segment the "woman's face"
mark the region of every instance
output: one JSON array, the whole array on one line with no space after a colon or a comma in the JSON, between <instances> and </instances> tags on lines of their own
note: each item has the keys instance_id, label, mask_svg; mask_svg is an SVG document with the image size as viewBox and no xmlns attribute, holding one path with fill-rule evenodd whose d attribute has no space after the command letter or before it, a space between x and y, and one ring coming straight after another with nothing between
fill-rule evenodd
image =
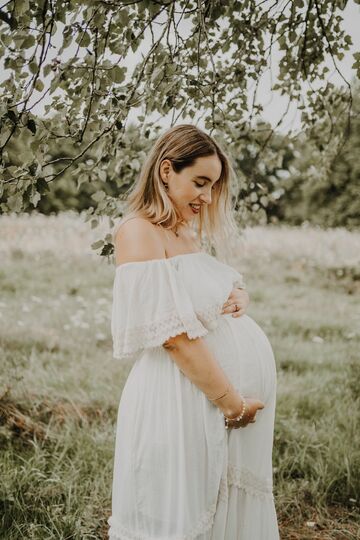
<instances>
[{"instance_id":1,"label":"woman's face","mask_svg":"<svg viewBox=\"0 0 360 540\"><path fill-rule=\"evenodd\" d=\"M167 194L180 213L184 221L191 222L200 212L200 206L207 204L208 206L212 201L212 192L215 184L220 178L222 167L220 160L216 154L214 155L197 158L194 164L183 169L180 173L176 173L173 169L170 160L164 159L160 166L160 175L163 182L168 184ZM194 205L193 209L190 205Z\"/></svg>"}]
</instances>

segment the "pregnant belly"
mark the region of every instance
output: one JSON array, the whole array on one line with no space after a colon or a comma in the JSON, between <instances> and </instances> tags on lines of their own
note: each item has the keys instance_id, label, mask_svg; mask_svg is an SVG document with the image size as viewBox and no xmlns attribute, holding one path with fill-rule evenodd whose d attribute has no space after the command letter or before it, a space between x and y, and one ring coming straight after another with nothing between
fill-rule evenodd
<instances>
[{"instance_id":1,"label":"pregnant belly","mask_svg":"<svg viewBox=\"0 0 360 540\"><path fill-rule=\"evenodd\" d=\"M257 323L249 315L244 315L239 318L234 318L230 315L225 315L221 317L217 328L207 334L204 339L214 354L217 360L236 389L245 396L259 398L266 404L276 389L276 366L272 348L266 335Z\"/></svg>"}]
</instances>

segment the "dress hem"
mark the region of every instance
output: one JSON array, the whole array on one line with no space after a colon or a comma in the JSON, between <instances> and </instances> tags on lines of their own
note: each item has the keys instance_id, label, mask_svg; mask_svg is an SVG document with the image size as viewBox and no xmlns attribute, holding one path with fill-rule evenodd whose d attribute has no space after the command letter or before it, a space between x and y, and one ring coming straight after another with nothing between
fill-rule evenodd
<instances>
[{"instance_id":1,"label":"dress hem","mask_svg":"<svg viewBox=\"0 0 360 540\"><path fill-rule=\"evenodd\" d=\"M239 468L229 465L227 479L227 483L224 477L221 478L218 496L218 501L227 502L228 496L228 488L231 486L243 491L248 495L258 498L265 499L274 500L271 480L263 480L253 474L250 470L243 468ZM190 533L179 536L153 537L141 532L132 532L126 527L115 521L113 517L109 518L108 522L110 526L109 533L109 540L196 540L197 537L207 532L213 525L217 507L215 502L199 521L197 525Z\"/></svg>"},{"instance_id":2,"label":"dress hem","mask_svg":"<svg viewBox=\"0 0 360 540\"><path fill-rule=\"evenodd\" d=\"M111 517L109 518L108 522L110 526L109 533L109 540L195 540L198 536L207 532L213 526L217 505L215 501L208 511L206 511L194 529L187 534L178 536L154 537L142 532L133 532L119 523L114 523L115 520Z\"/></svg>"}]
</instances>

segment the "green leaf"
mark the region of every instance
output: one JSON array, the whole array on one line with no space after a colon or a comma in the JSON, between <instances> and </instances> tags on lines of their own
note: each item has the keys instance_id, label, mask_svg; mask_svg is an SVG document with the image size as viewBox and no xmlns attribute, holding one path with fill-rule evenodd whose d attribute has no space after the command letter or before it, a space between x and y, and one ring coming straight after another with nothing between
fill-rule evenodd
<instances>
[{"instance_id":1,"label":"green leaf","mask_svg":"<svg viewBox=\"0 0 360 540\"><path fill-rule=\"evenodd\" d=\"M30 198L30 202L35 206L33 207L37 207L38 203L39 202L41 198L41 194L39 192L35 191L31 196Z\"/></svg>"},{"instance_id":2,"label":"green leaf","mask_svg":"<svg viewBox=\"0 0 360 540\"><path fill-rule=\"evenodd\" d=\"M17 117L16 113L12 110L11 109L7 111L6 115L14 124L17 123L18 118Z\"/></svg>"},{"instance_id":3,"label":"green leaf","mask_svg":"<svg viewBox=\"0 0 360 540\"><path fill-rule=\"evenodd\" d=\"M88 180L88 176L85 174L80 174L77 179L77 188L78 190L80 186Z\"/></svg>"},{"instance_id":4,"label":"green leaf","mask_svg":"<svg viewBox=\"0 0 360 540\"><path fill-rule=\"evenodd\" d=\"M161 79L164 75L164 71L162 65L161 67L157 67L154 71L152 75L151 80L154 83L152 84L157 84Z\"/></svg>"},{"instance_id":5,"label":"green leaf","mask_svg":"<svg viewBox=\"0 0 360 540\"><path fill-rule=\"evenodd\" d=\"M101 181L105 182L107 179L107 175L106 171L102 170L103 169L98 169L98 175ZM104 193L104 197L103 195L102 200L105 196L105 193L103 192L98 192L100 193Z\"/></svg>"},{"instance_id":6,"label":"green leaf","mask_svg":"<svg viewBox=\"0 0 360 540\"><path fill-rule=\"evenodd\" d=\"M39 79L38 79L35 84L35 88L38 92L42 92L44 88L44 86L43 82Z\"/></svg>"},{"instance_id":7,"label":"green leaf","mask_svg":"<svg viewBox=\"0 0 360 540\"><path fill-rule=\"evenodd\" d=\"M29 69L32 74L36 74L38 70L38 65L36 61L34 59L33 61L29 63Z\"/></svg>"},{"instance_id":8,"label":"green leaf","mask_svg":"<svg viewBox=\"0 0 360 540\"><path fill-rule=\"evenodd\" d=\"M6 46L9 46L11 44L12 40L11 36L7 34L3 33L0 37L1 42Z\"/></svg>"},{"instance_id":9,"label":"green leaf","mask_svg":"<svg viewBox=\"0 0 360 540\"><path fill-rule=\"evenodd\" d=\"M36 125L34 120L32 119L31 119L27 122L26 126L34 135L36 132Z\"/></svg>"},{"instance_id":10,"label":"green leaf","mask_svg":"<svg viewBox=\"0 0 360 540\"><path fill-rule=\"evenodd\" d=\"M109 72L110 79L115 83L121 83L125 80L126 72L126 68L121 68L118 66L114 66Z\"/></svg>"},{"instance_id":11,"label":"green leaf","mask_svg":"<svg viewBox=\"0 0 360 540\"><path fill-rule=\"evenodd\" d=\"M22 193L18 192L13 195L10 195L7 200L7 205L9 209L17 213L21 211L22 209L23 204L21 194Z\"/></svg>"},{"instance_id":12,"label":"green leaf","mask_svg":"<svg viewBox=\"0 0 360 540\"><path fill-rule=\"evenodd\" d=\"M40 140L38 138L34 138L31 142L30 144L30 148L35 154L39 148L40 144Z\"/></svg>"},{"instance_id":13,"label":"green leaf","mask_svg":"<svg viewBox=\"0 0 360 540\"><path fill-rule=\"evenodd\" d=\"M35 39L33 35L29 34L23 41L22 44L22 48L27 49L35 45Z\"/></svg>"},{"instance_id":14,"label":"green leaf","mask_svg":"<svg viewBox=\"0 0 360 540\"><path fill-rule=\"evenodd\" d=\"M91 197L94 201L99 202L103 200L105 198L106 194L104 191L100 190L91 195Z\"/></svg>"},{"instance_id":15,"label":"green leaf","mask_svg":"<svg viewBox=\"0 0 360 540\"><path fill-rule=\"evenodd\" d=\"M128 10L126 9L120 9L120 12L118 13L118 17L122 26L125 27L128 25L129 21L129 17Z\"/></svg>"},{"instance_id":16,"label":"green leaf","mask_svg":"<svg viewBox=\"0 0 360 540\"><path fill-rule=\"evenodd\" d=\"M359 79L360 77L360 61L355 62L352 66L352 69L355 69L357 71L357 75Z\"/></svg>"},{"instance_id":17,"label":"green leaf","mask_svg":"<svg viewBox=\"0 0 360 540\"><path fill-rule=\"evenodd\" d=\"M91 41L90 36L87 32L83 33L84 32L79 32L76 38L76 43L80 45L82 47L87 47L90 45Z\"/></svg>"},{"instance_id":18,"label":"green leaf","mask_svg":"<svg viewBox=\"0 0 360 540\"><path fill-rule=\"evenodd\" d=\"M52 66L49 64L47 64L43 69L43 73L44 77L48 76L51 70L52 70Z\"/></svg>"},{"instance_id":19,"label":"green leaf","mask_svg":"<svg viewBox=\"0 0 360 540\"><path fill-rule=\"evenodd\" d=\"M100 253L101 256L108 256L113 254L114 252L114 245L111 243L106 243L103 247Z\"/></svg>"},{"instance_id":20,"label":"green leaf","mask_svg":"<svg viewBox=\"0 0 360 540\"><path fill-rule=\"evenodd\" d=\"M25 13L29 10L29 0L17 0L14 4L14 8L16 15L21 15Z\"/></svg>"},{"instance_id":21,"label":"green leaf","mask_svg":"<svg viewBox=\"0 0 360 540\"><path fill-rule=\"evenodd\" d=\"M92 249L96 250L97 249L98 249L104 245L104 240L99 240L91 244Z\"/></svg>"},{"instance_id":22,"label":"green leaf","mask_svg":"<svg viewBox=\"0 0 360 540\"><path fill-rule=\"evenodd\" d=\"M38 178L36 182L36 187L39 192L39 193L43 194L44 192L49 191L49 187L48 184L44 178Z\"/></svg>"}]
</instances>

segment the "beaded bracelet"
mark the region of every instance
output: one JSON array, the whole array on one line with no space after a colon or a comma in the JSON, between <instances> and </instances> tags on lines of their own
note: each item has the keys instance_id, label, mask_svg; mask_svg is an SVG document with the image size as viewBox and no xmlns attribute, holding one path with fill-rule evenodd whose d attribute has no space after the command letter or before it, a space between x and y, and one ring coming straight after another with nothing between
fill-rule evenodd
<instances>
[{"instance_id":1,"label":"beaded bracelet","mask_svg":"<svg viewBox=\"0 0 360 540\"><path fill-rule=\"evenodd\" d=\"M240 396L243 401L242 410L239 416L235 418L229 418L224 415L223 414L225 421L225 429L228 429L229 427L228 421L230 420L233 421L237 421L237 422L241 421L244 416L246 408L246 402L243 396Z\"/></svg>"}]
</instances>

